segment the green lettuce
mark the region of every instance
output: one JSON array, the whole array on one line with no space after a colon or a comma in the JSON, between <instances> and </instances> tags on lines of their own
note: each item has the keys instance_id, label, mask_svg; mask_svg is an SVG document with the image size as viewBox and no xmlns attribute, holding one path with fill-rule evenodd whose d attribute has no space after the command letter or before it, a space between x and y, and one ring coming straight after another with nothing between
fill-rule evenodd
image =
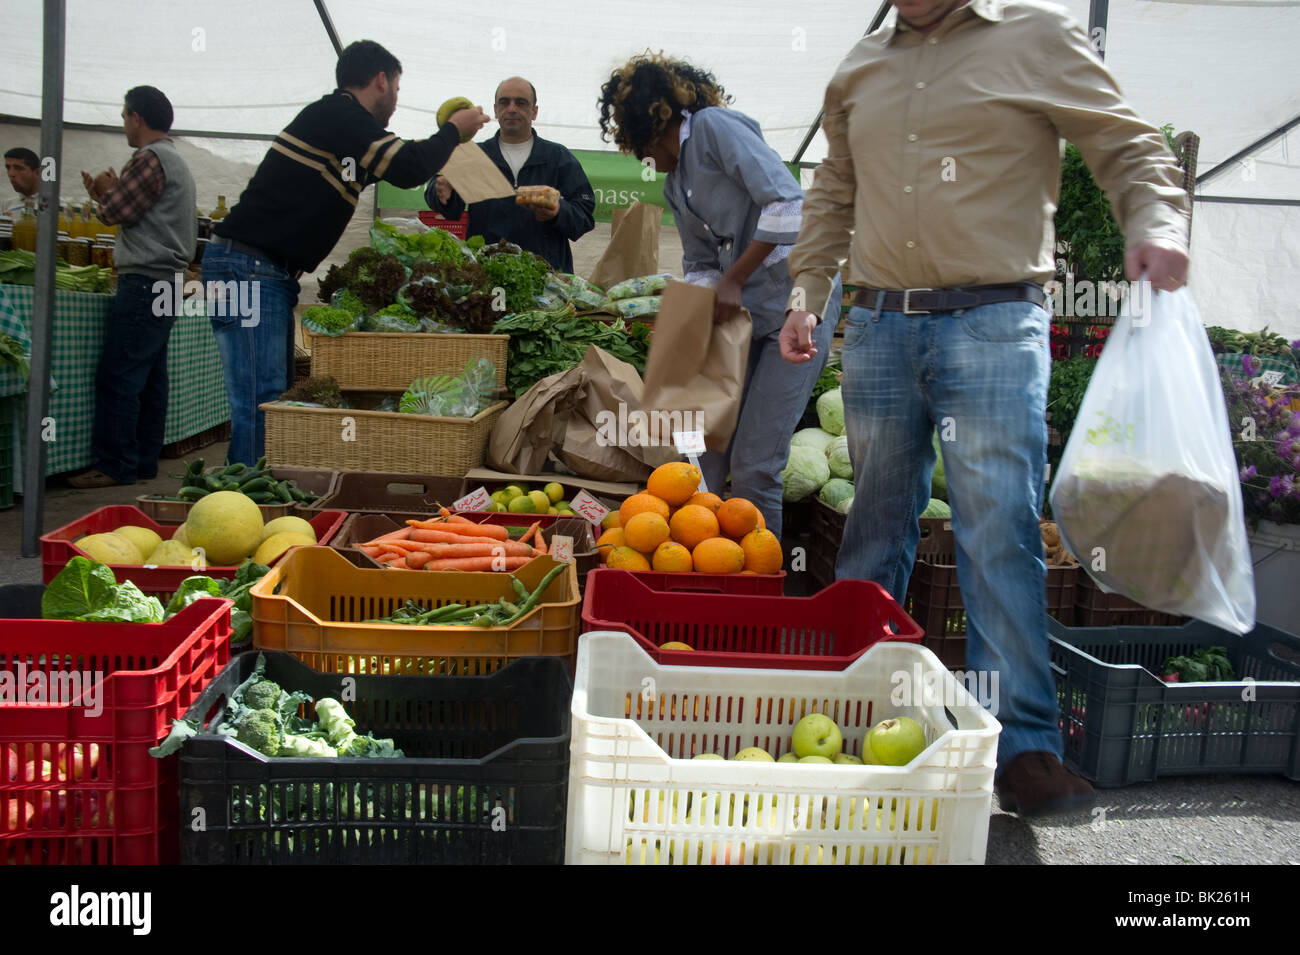
<instances>
[{"instance_id":1,"label":"green lettuce","mask_svg":"<svg viewBox=\"0 0 1300 955\"><path fill-rule=\"evenodd\" d=\"M163 608L158 598L145 596L134 583L128 582L118 585L110 567L76 555L50 583L42 597L42 618L99 622L163 622L164 616Z\"/></svg>"}]
</instances>

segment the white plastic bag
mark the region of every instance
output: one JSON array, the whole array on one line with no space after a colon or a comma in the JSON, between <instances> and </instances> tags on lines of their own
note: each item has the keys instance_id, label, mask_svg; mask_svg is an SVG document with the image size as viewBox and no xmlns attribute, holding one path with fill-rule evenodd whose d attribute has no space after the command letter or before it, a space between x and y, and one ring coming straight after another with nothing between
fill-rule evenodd
<instances>
[{"instance_id":1,"label":"white plastic bag","mask_svg":"<svg viewBox=\"0 0 1300 955\"><path fill-rule=\"evenodd\" d=\"M1091 378L1049 497L1064 543L1104 592L1118 592L1152 609L1194 617L1239 634L1250 631L1255 623L1255 592L1239 482L1218 370L1189 290L1129 295ZM1145 280L1134 288L1150 289Z\"/></svg>"}]
</instances>

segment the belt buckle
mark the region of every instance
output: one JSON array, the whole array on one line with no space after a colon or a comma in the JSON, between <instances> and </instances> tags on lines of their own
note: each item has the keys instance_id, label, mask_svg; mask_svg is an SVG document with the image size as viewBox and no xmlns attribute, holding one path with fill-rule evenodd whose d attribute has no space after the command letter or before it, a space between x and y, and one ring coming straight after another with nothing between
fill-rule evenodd
<instances>
[{"instance_id":1,"label":"belt buckle","mask_svg":"<svg viewBox=\"0 0 1300 955\"><path fill-rule=\"evenodd\" d=\"M910 308L910 295L913 291L918 292L933 291L932 287L924 288L911 288L903 290L903 297L902 310L903 314L924 314L928 313L929 309L918 309L914 310Z\"/></svg>"}]
</instances>

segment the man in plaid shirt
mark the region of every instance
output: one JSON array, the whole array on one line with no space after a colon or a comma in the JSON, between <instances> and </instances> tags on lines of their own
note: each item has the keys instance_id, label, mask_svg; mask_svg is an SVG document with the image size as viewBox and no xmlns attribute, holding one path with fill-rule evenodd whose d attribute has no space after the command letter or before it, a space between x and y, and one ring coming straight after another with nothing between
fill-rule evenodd
<instances>
[{"instance_id":1,"label":"man in plaid shirt","mask_svg":"<svg viewBox=\"0 0 1300 955\"><path fill-rule=\"evenodd\" d=\"M122 115L128 143L137 150L118 177L111 168L93 178L82 172L87 193L98 203L97 216L103 223L120 227L115 250L118 284L96 373L96 398L92 445L95 467L69 481L76 488L90 488L126 484L155 477L163 443L169 390L166 365L168 339L176 316L172 313L173 283L180 281L194 255L197 237L194 179L167 133L174 119L171 104L162 92L146 85L127 91Z\"/></svg>"}]
</instances>

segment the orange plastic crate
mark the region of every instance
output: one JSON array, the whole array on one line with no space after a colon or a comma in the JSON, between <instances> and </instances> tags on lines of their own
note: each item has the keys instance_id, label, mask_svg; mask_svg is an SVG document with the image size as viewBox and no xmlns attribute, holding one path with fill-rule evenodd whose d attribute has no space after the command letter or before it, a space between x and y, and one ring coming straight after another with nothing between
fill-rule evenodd
<instances>
[{"instance_id":1,"label":"orange plastic crate","mask_svg":"<svg viewBox=\"0 0 1300 955\"><path fill-rule=\"evenodd\" d=\"M493 572L438 572L358 568L333 549L318 546L295 548L252 588L255 647L290 652L317 671L345 673L443 675L481 675L494 672L513 659L535 655L571 659L576 652L580 606L576 566L571 564L551 582L538 605L527 615L508 627L426 626L364 623L369 619L388 616L411 600L431 609L453 603L470 605L520 599L508 574ZM513 573L530 592L558 562L542 555Z\"/></svg>"}]
</instances>

